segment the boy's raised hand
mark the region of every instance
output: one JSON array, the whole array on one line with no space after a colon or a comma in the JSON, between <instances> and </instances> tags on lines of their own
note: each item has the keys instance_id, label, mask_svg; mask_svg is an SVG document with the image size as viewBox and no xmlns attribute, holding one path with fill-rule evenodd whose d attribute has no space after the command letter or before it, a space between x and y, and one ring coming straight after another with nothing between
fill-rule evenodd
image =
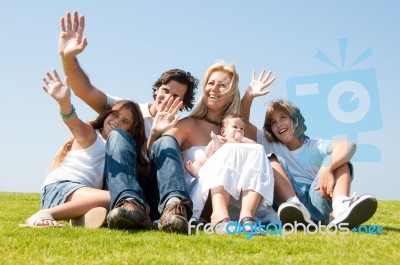
<instances>
[{"instance_id":1,"label":"boy's raised hand","mask_svg":"<svg viewBox=\"0 0 400 265\"><path fill-rule=\"evenodd\" d=\"M73 14L73 20L72 20L70 11L66 13L66 17L62 17L60 23L61 30L59 40L59 52L61 56L70 58L74 58L84 50L87 45L87 41L86 37L83 37L83 33L85 25L85 20L84 16L79 16L77 11L74 11Z\"/></svg>"},{"instance_id":2,"label":"boy's raised hand","mask_svg":"<svg viewBox=\"0 0 400 265\"><path fill-rule=\"evenodd\" d=\"M271 77L272 72L270 71L266 72L264 68L257 79L256 76L255 71L253 71L252 76L252 80L250 83L246 93L248 93L252 98L265 95L269 93L269 90L264 90L275 81L276 77Z\"/></svg>"},{"instance_id":3,"label":"boy's raised hand","mask_svg":"<svg viewBox=\"0 0 400 265\"><path fill-rule=\"evenodd\" d=\"M54 68L53 70L53 74L49 73L51 72L46 72L46 76L44 77L43 78L43 82L46 84L42 87L45 92L51 96L60 104L65 103L69 103L65 101L70 101L70 94L71 96L70 88L68 82L67 77L65 77L65 86L62 82L56 70Z\"/></svg>"}]
</instances>

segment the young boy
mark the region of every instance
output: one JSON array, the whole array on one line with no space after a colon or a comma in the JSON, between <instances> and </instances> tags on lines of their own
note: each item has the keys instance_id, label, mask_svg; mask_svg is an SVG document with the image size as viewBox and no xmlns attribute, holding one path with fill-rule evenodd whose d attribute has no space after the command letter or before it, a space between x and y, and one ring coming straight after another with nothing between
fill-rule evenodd
<instances>
[{"instance_id":1,"label":"young boy","mask_svg":"<svg viewBox=\"0 0 400 265\"><path fill-rule=\"evenodd\" d=\"M289 179L279 181L280 185L275 190L275 196L281 199L283 203L279 206L278 214L282 222L307 221L307 212L302 209L304 205L311 214L311 219L317 222L319 221L323 224L337 225L341 223L347 223L350 228L355 227L369 220L375 212L377 207L377 200L370 194L359 196L354 195L349 197L351 182L353 178L353 169L350 160L356 151L356 144L344 141L334 141L318 139L310 139L304 134L307 128L300 110L288 100L275 100L270 103L265 116L265 120L263 128L265 137L269 143L264 142L264 146L270 151L277 155Z\"/></svg>"}]
</instances>

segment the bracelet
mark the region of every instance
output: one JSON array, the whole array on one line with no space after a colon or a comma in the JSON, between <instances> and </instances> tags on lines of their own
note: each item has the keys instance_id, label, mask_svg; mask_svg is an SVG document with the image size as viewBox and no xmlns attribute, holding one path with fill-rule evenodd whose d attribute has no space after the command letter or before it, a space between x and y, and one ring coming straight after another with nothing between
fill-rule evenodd
<instances>
[{"instance_id":1,"label":"bracelet","mask_svg":"<svg viewBox=\"0 0 400 265\"><path fill-rule=\"evenodd\" d=\"M71 104L71 109L72 107L71 113L67 115L63 114L60 112L60 115L62 119L69 119L76 115L75 108L73 104Z\"/></svg>"}]
</instances>

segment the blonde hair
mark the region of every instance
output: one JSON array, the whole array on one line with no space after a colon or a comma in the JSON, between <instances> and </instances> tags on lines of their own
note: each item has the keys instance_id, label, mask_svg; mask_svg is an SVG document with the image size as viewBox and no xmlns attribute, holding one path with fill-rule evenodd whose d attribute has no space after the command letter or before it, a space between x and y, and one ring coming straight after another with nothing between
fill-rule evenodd
<instances>
[{"instance_id":1,"label":"blonde hair","mask_svg":"<svg viewBox=\"0 0 400 265\"><path fill-rule=\"evenodd\" d=\"M223 98L221 98L225 100L225 107L221 110L220 117L221 120L227 113L236 114L241 114L241 107L240 94L238 85L239 81L239 77L234 64L229 64L229 65L222 61L218 61L209 68L205 74L202 83L202 92L199 99L198 103L192 112L189 116L194 118L201 119L206 117L207 112L208 108L206 104L206 87L210 77L213 73L217 71L221 71L229 75L229 81L227 85L227 89L224 93Z\"/></svg>"}]
</instances>

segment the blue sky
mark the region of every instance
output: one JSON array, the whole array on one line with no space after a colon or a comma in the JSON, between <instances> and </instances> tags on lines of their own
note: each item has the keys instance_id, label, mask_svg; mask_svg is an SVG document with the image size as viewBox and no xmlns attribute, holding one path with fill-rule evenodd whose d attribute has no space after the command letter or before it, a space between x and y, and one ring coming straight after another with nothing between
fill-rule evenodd
<instances>
[{"instance_id":1,"label":"blue sky","mask_svg":"<svg viewBox=\"0 0 400 265\"><path fill-rule=\"evenodd\" d=\"M236 64L240 77L241 94L245 91L254 69L258 73L264 68L272 70L277 79L271 88L271 95L254 101L251 121L258 127L262 126L268 98L288 97L303 110L310 136L329 136L334 131L334 137L351 139L359 145L352 190L358 194L371 193L380 199L399 200L396 152L400 146L397 139L399 110L398 105L400 77L398 72L400 39L398 31L400 4L396 1L332 1L325 3L318 1L179 1L17 1L1 2L0 26L2 34L0 62L2 94L0 106L3 120L0 135L2 140L1 155L0 191L15 192L40 192L47 168L56 152L70 134L58 115L58 105L41 90L43 73L53 68L63 72L57 48L60 18L68 11L77 10L86 17L86 34L89 45L78 60L95 85L110 94L143 102L152 101L151 85L163 71L173 68L181 68L189 71L201 80L207 68L219 59ZM97 114L73 96L78 115L85 120L92 120ZM306 97L298 96L304 87L315 91ZM355 88L349 88L345 85L353 84ZM332 113L334 118L324 116Z\"/></svg>"}]
</instances>

